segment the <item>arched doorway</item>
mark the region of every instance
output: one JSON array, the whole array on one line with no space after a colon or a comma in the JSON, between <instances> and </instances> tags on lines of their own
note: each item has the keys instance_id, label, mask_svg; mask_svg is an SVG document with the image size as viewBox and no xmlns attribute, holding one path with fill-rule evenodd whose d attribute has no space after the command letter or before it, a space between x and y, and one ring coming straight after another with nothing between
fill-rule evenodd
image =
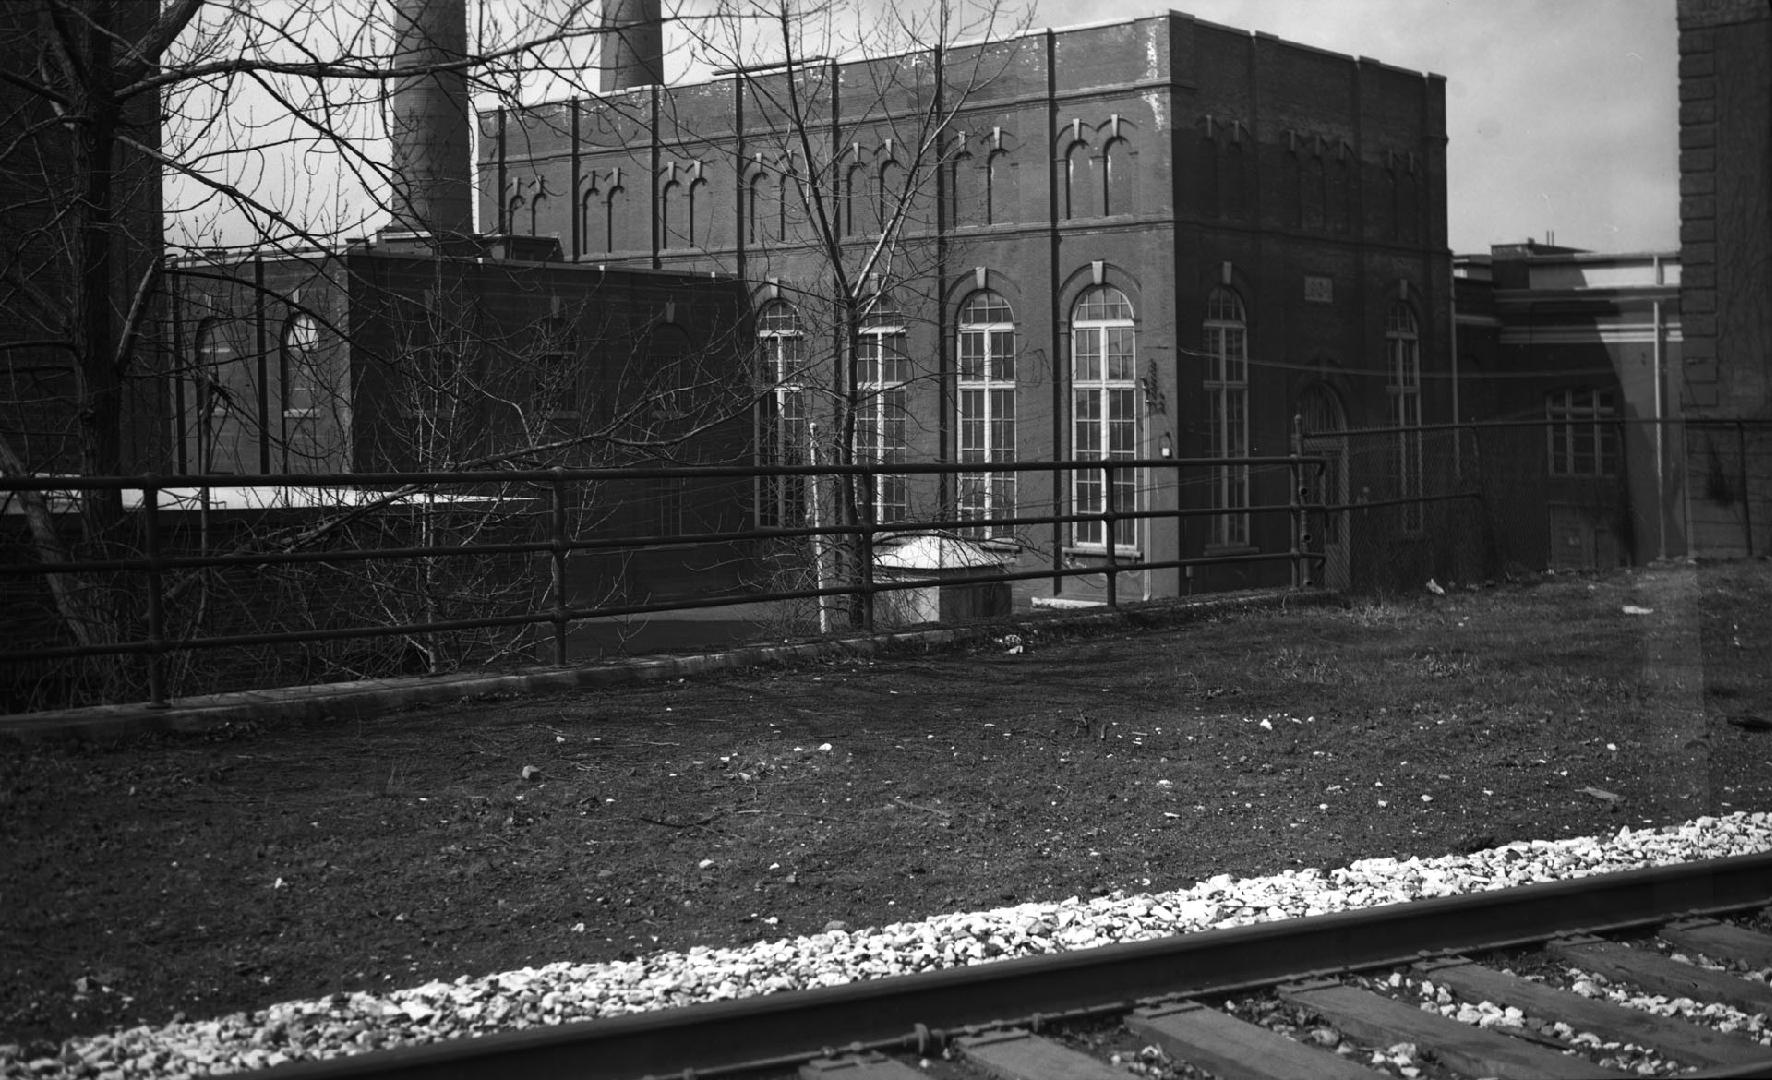
<instances>
[{"instance_id":1,"label":"arched doorway","mask_svg":"<svg viewBox=\"0 0 1772 1080\"><path fill-rule=\"evenodd\" d=\"M1345 507L1349 502L1346 415L1338 395L1329 385L1319 382L1308 385L1299 396L1295 410L1300 436L1300 452L1306 456L1327 459L1324 469L1305 468L1306 503L1331 507ZM1311 519L1309 551L1322 557L1319 582L1329 589L1344 590L1350 585L1348 540L1349 512L1331 509Z\"/></svg>"}]
</instances>

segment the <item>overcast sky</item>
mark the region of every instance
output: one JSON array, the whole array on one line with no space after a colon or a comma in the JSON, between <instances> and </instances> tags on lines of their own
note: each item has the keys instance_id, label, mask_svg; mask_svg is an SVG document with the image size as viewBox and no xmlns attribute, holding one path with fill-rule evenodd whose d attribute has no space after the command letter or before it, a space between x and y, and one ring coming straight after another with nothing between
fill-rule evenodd
<instances>
[{"instance_id":1,"label":"overcast sky","mask_svg":"<svg viewBox=\"0 0 1772 1080\"><path fill-rule=\"evenodd\" d=\"M1677 52L1674 0L1179 0L1172 7L1206 20L1447 77L1449 243L1455 252L1483 251L1492 243L1546 238L1554 230L1556 243L1608 252L1670 250L1678 247ZM1057 27L1149 15L1168 7L1115 0L1040 0L1034 9L1035 25Z\"/></svg>"},{"instance_id":2,"label":"overcast sky","mask_svg":"<svg viewBox=\"0 0 1772 1080\"><path fill-rule=\"evenodd\" d=\"M1454 252L1481 252L1493 243L1537 238L1608 253L1677 249L1677 40L1673 0L1177 0L1175 8L1214 22L1447 77L1449 242ZM963 0L973 5L997 2L1011 19L1030 1L1034 27L1060 27L1132 19L1168 9L1148 0ZM682 37L667 27L668 78L687 76ZM350 202L356 189L326 173L334 201ZM930 5L933 0L854 0L860 7ZM301 178L266 177L273 187L300 186ZM349 230L358 233L384 219L369 202L371 222ZM691 12L709 0L675 0ZM341 222L352 219L347 208L328 213ZM498 6L513 0L480 0Z\"/></svg>"}]
</instances>

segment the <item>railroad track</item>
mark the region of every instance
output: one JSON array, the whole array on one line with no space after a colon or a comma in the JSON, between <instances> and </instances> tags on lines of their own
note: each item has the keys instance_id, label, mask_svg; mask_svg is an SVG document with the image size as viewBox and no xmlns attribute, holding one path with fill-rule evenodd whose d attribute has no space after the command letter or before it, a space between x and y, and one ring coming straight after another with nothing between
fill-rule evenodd
<instances>
[{"instance_id":1,"label":"railroad track","mask_svg":"<svg viewBox=\"0 0 1772 1080\"><path fill-rule=\"evenodd\" d=\"M1772 904L1772 853L1584 878L927 973L295 1065L272 1071L289 1078L456 1078L568 1076L593 1080L734 1075L840 1080L983 1075L1004 1080L1123 1080L1132 1073L1090 1049L1105 1040L1075 1034L1112 1030L1126 1046L1148 1046L1218 1077L1368 1077L1386 1074L1371 1068L1371 1052L1411 1043L1425 1078L1497 1076L1545 1077L1609 1075L1591 1056L1569 1055L1551 1030L1646 1047L1705 1076L1772 1076L1772 1049L1736 1034L1634 1010L1517 977L1473 958L1508 949L1665 995L1720 1002L1745 1013L1772 1013L1772 987L1762 981L1699 967L1613 938L1662 939L1682 949L1752 970L1772 969L1772 938L1714 918ZM1515 1007L1532 1025L1479 1028L1422 1009L1416 998L1384 991L1423 980L1463 1001ZM1218 1006L1229 998L1253 993L1314 1018L1310 1032L1333 1031L1334 1039L1293 1039Z\"/></svg>"}]
</instances>

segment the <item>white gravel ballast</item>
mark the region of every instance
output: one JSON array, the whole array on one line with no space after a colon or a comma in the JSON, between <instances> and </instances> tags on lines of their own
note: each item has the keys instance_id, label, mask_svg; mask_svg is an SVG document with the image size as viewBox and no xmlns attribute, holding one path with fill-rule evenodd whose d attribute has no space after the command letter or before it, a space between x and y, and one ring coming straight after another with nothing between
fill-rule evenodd
<instances>
[{"instance_id":1,"label":"white gravel ballast","mask_svg":"<svg viewBox=\"0 0 1772 1080\"><path fill-rule=\"evenodd\" d=\"M17 1045L0 1045L0 1077L117 1077L210 1075L396 1046L889 976L1245 924L1772 850L1772 813L1737 813L1656 829L1621 829L1616 835L1513 843L1467 855L1405 859L1368 859L1334 870L1302 869L1237 881L1223 874L1181 890L1024 904L858 930L840 930L731 948L699 948L607 963L561 963L377 993L336 994L319 1000L286 1002L213 1020L135 1027L67 1041L56 1057L26 1059Z\"/></svg>"}]
</instances>

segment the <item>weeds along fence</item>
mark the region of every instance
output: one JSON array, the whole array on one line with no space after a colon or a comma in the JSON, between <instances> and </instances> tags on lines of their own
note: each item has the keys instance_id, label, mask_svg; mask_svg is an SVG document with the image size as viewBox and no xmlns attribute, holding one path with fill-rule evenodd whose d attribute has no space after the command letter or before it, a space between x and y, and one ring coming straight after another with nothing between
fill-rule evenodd
<instances>
[{"instance_id":1,"label":"weeds along fence","mask_svg":"<svg viewBox=\"0 0 1772 1080\"><path fill-rule=\"evenodd\" d=\"M1345 588L1361 592L1419 591L1428 580L1470 582L1563 569L1603 569L1689 555L1731 558L1772 554L1772 420L1649 420L1596 416L1306 434L1305 445L1328 459L1329 487L1323 498L1332 530L1342 529Z\"/></svg>"},{"instance_id":2,"label":"weeds along fence","mask_svg":"<svg viewBox=\"0 0 1772 1080\"><path fill-rule=\"evenodd\" d=\"M1736 557L1772 554L1772 420L1648 421L1597 417L1299 433L1287 457L831 466L732 466L316 476L0 477L0 711L12 712L500 665L562 664L603 653L871 630L878 624L994 617L1048 589L1071 603L1107 603L1243 584L1322 585L1347 592L1398 592L1559 568L1601 568L1679 555ZM1249 505L1225 503L1226 476L1248 474ZM1222 541L1239 520L1239 543Z\"/></svg>"},{"instance_id":3,"label":"weeds along fence","mask_svg":"<svg viewBox=\"0 0 1772 1080\"><path fill-rule=\"evenodd\" d=\"M503 665L564 664L625 643L658 616L714 622L731 613L734 636L783 637L871 630L879 623L1005 615L1010 587L1048 581L1112 606L1149 592L1149 574L1234 565L1282 585L1321 580L1307 497L1327 461L1297 453L1283 457L1079 461L977 465L719 466L421 474L0 478L0 704L6 712L143 700L156 704L195 694ZM1242 508L1262 542L1219 551L1182 547L1190 519L1224 514L1187 501L1227 467L1247 467L1268 501ZM879 521L875 497L913 475L933 478L938 512ZM1010 477L1024 495L993 517L956 494ZM887 558L918 536L934 545L931 565L906 567ZM102 502L112 511L95 535L90 514ZM1071 492L1096 493L1080 512Z\"/></svg>"}]
</instances>

